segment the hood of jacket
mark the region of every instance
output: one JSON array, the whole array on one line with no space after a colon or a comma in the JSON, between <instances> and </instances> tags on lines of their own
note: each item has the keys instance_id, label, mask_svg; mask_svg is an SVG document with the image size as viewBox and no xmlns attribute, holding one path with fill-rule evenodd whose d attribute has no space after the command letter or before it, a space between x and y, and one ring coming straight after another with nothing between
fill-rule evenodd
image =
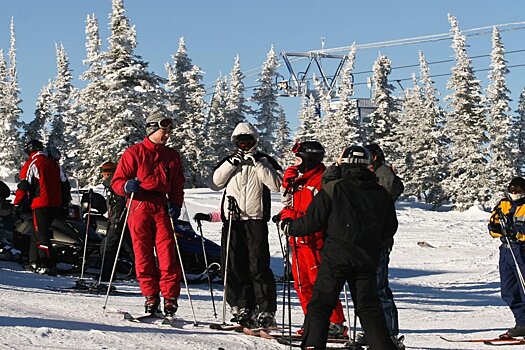
<instances>
[{"instance_id":1,"label":"hood of jacket","mask_svg":"<svg viewBox=\"0 0 525 350\"><path fill-rule=\"evenodd\" d=\"M248 122L240 122L235 128L231 136L231 140L236 146L236 140L237 136L241 135L245 135L247 134L252 136L255 138L256 142L255 144L250 151L252 151L256 149L258 144L259 138L258 132L252 124Z\"/></svg>"}]
</instances>

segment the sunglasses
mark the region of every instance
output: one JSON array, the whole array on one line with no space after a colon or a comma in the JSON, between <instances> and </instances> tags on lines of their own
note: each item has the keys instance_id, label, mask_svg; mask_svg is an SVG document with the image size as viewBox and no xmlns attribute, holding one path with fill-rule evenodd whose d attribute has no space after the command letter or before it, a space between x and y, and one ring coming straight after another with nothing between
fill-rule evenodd
<instances>
[{"instance_id":1,"label":"sunglasses","mask_svg":"<svg viewBox=\"0 0 525 350\"><path fill-rule=\"evenodd\" d=\"M172 129L174 128L174 124L173 119L169 118L165 118L167 119L163 119L157 122L150 122L146 124L146 127L157 127L164 130L168 129Z\"/></svg>"}]
</instances>

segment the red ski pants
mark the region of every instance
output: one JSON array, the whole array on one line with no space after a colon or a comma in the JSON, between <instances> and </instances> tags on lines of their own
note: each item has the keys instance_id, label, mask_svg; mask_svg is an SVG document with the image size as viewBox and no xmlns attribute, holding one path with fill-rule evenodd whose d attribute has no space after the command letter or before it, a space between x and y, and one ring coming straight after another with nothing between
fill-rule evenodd
<instances>
[{"instance_id":1,"label":"red ski pants","mask_svg":"<svg viewBox=\"0 0 525 350\"><path fill-rule=\"evenodd\" d=\"M135 259L136 276L143 296L154 296L162 293L163 298L178 298L180 291L181 269L177 256L174 233L165 203L155 203L143 201L133 201L128 219L128 225L131 234ZM159 263L156 263L154 249Z\"/></svg>"},{"instance_id":2,"label":"red ski pants","mask_svg":"<svg viewBox=\"0 0 525 350\"><path fill-rule=\"evenodd\" d=\"M294 287L298 295L305 316L307 312L307 306L311 299L312 298L313 288L318 272L321 259L320 250L314 249L308 246L297 244L297 250L292 244L292 271L294 279ZM344 322L344 314L341 302L339 300L330 317L330 322L340 324Z\"/></svg>"}]
</instances>

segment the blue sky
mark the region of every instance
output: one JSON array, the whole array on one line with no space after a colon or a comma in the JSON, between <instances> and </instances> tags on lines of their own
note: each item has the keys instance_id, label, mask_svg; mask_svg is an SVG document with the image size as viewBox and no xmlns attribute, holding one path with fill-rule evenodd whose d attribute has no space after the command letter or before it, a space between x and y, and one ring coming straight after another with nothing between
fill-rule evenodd
<instances>
[{"instance_id":1,"label":"blue sky","mask_svg":"<svg viewBox=\"0 0 525 350\"><path fill-rule=\"evenodd\" d=\"M125 0L126 13L137 29L138 46L136 50L157 74L165 76L164 64L172 61L171 56L177 49L179 37L185 36L189 57L205 71L204 81L209 92L219 74L229 74L234 58L239 53L243 72L258 69L272 44L278 52L304 52L321 48L321 37L325 37L325 48L348 46L354 41L359 44L445 33L450 29L446 16L449 12L457 17L462 30L504 23L525 21L525 1L453 0L427 1L423 0L389 1L319 1L273 0L259 1L225 0L221 1ZM111 8L111 0L18 0L3 1L0 16L0 46L7 52L9 45L9 20L14 15L19 80L25 121L32 120L37 96L41 87L56 74L54 42L62 42L69 56L74 77L78 77L84 70L81 60L85 58L85 20L87 15L93 13L98 17L104 49L107 45L108 18ZM418 50L422 50L429 62L451 59L453 54L448 40L438 42L358 50L355 72L365 72L370 70L379 51L391 58L394 69L390 76L392 80L409 78L418 68L394 68L418 63ZM507 51L525 49L525 29L516 29L525 25L518 25L514 30L501 33ZM491 49L490 35L478 35L467 38L470 56L489 54ZM513 68L507 79L514 101L525 85L525 66ZM284 97L279 100L284 106L292 126L296 125L296 117L300 99L296 97ZM450 72L450 62L430 65L431 74L446 74ZM507 55L510 65L525 64L525 51ZM473 59L474 69L488 69L489 58ZM435 78L437 88L445 95L446 76ZM365 84L360 84L356 90L356 97L367 97L369 93ZM356 84L365 82L370 73L356 74ZM476 74L485 88L488 72L482 71ZM303 61L295 63L294 68L301 72L307 64ZM333 69L327 60L324 66L330 75ZM245 81L246 86L252 86L254 77ZM411 86L409 81L400 81L403 87ZM288 79L287 71L281 68L281 73ZM74 84L80 88L84 84L77 80Z\"/></svg>"}]
</instances>

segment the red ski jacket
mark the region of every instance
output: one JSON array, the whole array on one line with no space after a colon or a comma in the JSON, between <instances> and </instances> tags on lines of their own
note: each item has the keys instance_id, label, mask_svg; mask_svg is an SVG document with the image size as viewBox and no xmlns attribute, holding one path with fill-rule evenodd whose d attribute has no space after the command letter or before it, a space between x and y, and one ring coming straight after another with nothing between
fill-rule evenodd
<instances>
[{"instance_id":1,"label":"red ski jacket","mask_svg":"<svg viewBox=\"0 0 525 350\"><path fill-rule=\"evenodd\" d=\"M166 193L170 203L182 208L184 193L184 187L185 179L183 174L180 156L177 151L167 146L159 144L154 144L147 136L143 141L128 148L123 154L118 164L111 182L111 187L118 195L125 196L124 185L128 180L136 178L141 182L140 186L144 191L135 194L135 199L141 201L147 201L161 204L166 201Z\"/></svg>"},{"instance_id":2,"label":"red ski jacket","mask_svg":"<svg viewBox=\"0 0 525 350\"><path fill-rule=\"evenodd\" d=\"M27 191L17 189L15 194L14 205L19 205L27 195L31 201L31 209L50 207L58 207L62 206L62 187L61 182L67 181L67 179L56 161L47 157L42 151L37 151L30 154L29 158L23 166L20 172L20 180L25 180L29 182L31 190Z\"/></svg>"},{"instance_id":3,"label":"red ski jacket","mask_svg":"<svg viewBox=\"0 0 525 350\"><path fill-rule=\"evenodd\" d=\"M294 166L288 168L285 172L283 178L283 186L291 186L293 182L293 207L285 207L281 212L281 217L285 217L295 219L304 216L313 198L321 189L321 182L322 176L325 170L325 166L321 163L300 176L296 177L298 173L294 167ZM321 249L324 243L324 232L320 231L311 235L298 238L296 243L299 245L307 245L311 248L316 249ZM293 236L289 239L293 241Z\"/></svg>"}]
</instances>

